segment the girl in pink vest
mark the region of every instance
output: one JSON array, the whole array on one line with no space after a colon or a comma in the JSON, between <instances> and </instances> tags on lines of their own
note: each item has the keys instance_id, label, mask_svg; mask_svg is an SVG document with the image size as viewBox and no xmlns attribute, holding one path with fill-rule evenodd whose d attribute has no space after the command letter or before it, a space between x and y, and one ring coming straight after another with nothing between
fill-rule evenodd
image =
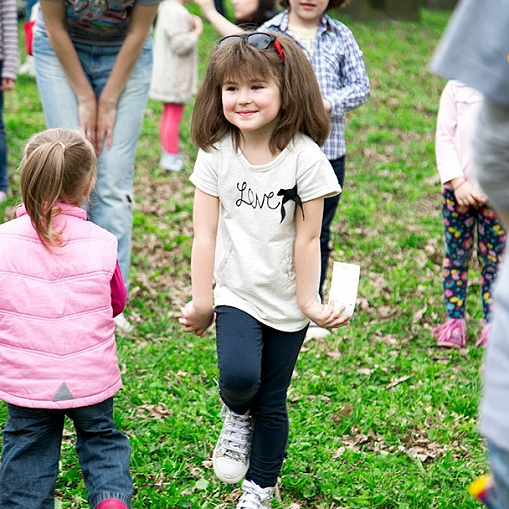
<instances>
[{"instance_id":1,"label":"girl in pink vest","mask_svg":"<svg viewBox=\"0 0 509 509\"><path fill-rule=\"evenodd\" d=\"M0 391L0 398L8 403L8 420L4 429L0 471L0 508L53 509L64 420L66 415L73 421L77 435L76 448L88 494L88 501L93 509L128 509L132 494L132 481L129 470L130 445L125 435L115 428L113 417L113 396L122 386L116 351L113 317L121 313L125 305L126 291L117 259L117 240L109 232L86 220L86 213L80 206L93 187L97 172L97 160L93 146L79 131L66 129L50 129L32 137L25 148L21 170L21 190L24 204L17 210L17 218L0 226Z\"/></svg>"}]
</instances>

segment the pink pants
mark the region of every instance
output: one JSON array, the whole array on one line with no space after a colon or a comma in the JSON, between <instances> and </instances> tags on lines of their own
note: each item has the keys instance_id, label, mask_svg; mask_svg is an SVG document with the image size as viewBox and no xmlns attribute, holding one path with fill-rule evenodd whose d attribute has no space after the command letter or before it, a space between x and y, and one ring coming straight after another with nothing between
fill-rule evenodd
<instances>
[{"instance_id":1,"label":"pink pants","mask_svg":"<svg viewBox=\"0 0 509 509\"><path fill-rule=\"evenodd\" d=\"M162 146L164 151L171 154L179 154L180 124L182 120L184 109L184 104L172 103L164 103L164 108L160 124L160 128L159 132Z\"/></svg>"}]
</instances>

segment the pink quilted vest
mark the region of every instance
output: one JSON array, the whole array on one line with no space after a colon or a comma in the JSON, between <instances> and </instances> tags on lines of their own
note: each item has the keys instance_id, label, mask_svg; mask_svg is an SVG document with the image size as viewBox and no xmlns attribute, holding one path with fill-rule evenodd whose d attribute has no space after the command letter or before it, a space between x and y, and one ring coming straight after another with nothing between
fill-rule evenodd
<instances>
[{"instance_id":1,"label":"pink quilted vest","mask_svg":"<svg viewBox=\"0 0 509 509\"><path fill-rule=\"evenodd\" d=\"M22 407L57 409L80 407L98 403L114 395L122 386L116 350L112 312L110 283L115 269L117 256L117 242L114 236L86 219L86 214L82 209L59 203L62 212L54 220L55 227L63 230L64 246L48 251L41 243L24 208L20 207L17 212L18 218L0 225L0 399Z\"/></svg>"}]
</instances>

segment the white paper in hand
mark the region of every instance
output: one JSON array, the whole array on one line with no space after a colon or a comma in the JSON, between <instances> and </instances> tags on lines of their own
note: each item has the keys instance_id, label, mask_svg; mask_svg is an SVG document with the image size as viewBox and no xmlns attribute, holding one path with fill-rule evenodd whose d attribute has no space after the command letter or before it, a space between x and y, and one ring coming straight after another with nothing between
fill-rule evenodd
<instances>
[{"instance_id":1,"label":"white paper in hand","mask_svg":"<svg viewBox=\"0 0 509 509\"><path fill-rule=\"evenodd\" d=\"M354 311L356 302L360 275L360 265L338 262L334 262L333 267L332 280L329 295L329 305L334 305L336 308L345 307L344 315L352 316Z\"/></svg>"}]
</instances>

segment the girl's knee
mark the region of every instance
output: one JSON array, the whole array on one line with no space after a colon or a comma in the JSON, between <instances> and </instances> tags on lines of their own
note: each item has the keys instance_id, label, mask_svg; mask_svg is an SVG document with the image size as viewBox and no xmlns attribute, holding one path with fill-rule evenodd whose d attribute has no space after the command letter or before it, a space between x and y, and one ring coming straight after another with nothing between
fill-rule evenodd
<instances>
[{"instance_id":1,"label":"girl's knee","mask_svg":"<svg viewBox=\"0 0 509 509\"><path fill-rule=\"evenodd\" d=\"M220 386L221 393L225 398L227 400L233 404L240 404L253 398L257 392L260 384L259 376L255 373L245 372L237 372L221 373Z\"/></svg>"}]
</instances>

